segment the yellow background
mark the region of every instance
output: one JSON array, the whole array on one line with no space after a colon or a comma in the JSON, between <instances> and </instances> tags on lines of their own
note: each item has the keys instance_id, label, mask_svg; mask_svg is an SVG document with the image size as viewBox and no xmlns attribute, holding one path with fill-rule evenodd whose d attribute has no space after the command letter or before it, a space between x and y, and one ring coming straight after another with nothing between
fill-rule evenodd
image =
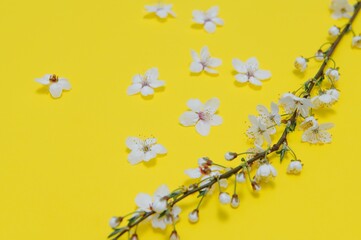
<instances>
[{"instance_id":1,"label":"yellow background","mask_svg":"<svg viewBox=\"0 0 361 240\"><path fill-rule=\"evenodd\" d=\"M318 69L319 64L312 62L304 77L293 74L293 61L298 55L310 56L326 41L328 28L334 24L341 26L346 22L331 19L328 9L330 1L304 0L300 2L280 0L269 1L199 0L172 0L177 17L162 22L154 17L145 17L144 5L154 3L146 0L106 0L102 1L44 0L22 1L0 0L1 39L0 70L0 145L0 239L55 239L104 239L111 231L107 223L111 216L123 214L135 209L134 198L138 192L152 193L161 184L166 183L173 189L186 181L185 169L195 167L197 158L206 155L224 165L223 154L229 150L241 152L251 146L244 134L248 126L247 114L256 114L256 105L262 103L268 106L284 92L295 89ZM341 77L337 87L341 90L341 99L332 110L318 112L320 122L335 122L332 145L314 146L300 143L300 131L290 135L290 143L304 163L304 170L300 176L290 176L285 173L289 158L281 165L276 157L272 160L280 175L273 182L264 187L258 195L252 194L249 185L242 185L239 191L242 205L236 210L219 204L216 195L207 200L201 209L199 224L189 224L187 215L197 203L194 197L181 204L183 213L177 227L182 239L300 239L360 239L359 218L361 211L359 143L361 114L359 106L360 72L360 51L351 49L351 35L347 35L341 43L334 57L340 67ZM219 113L224 119L222 126L212 127L210 136L202 137L193 129L178 125L178 117L187 110L186 101L193 97L204 101L217 96L221 102ZM126 137L140 135L145 137L154 136L169 150L167 155L149 163L132 166L127 162ZM271 69L273 76L259 89L235 84L231 60L235 57L245 60L253 56L258 57L261 69ZM144 72L151 67L159 67L160 78L166 81L165 91L157 91L152 99L144 99L139 95L127 97L126 92L133 75ZM199 51L203 45L208 45L212 55L223 60L219 76L213 77L209 75L191 76L188 69L191 61L190 48ZM193 25L191 12L195 9L207 9L214 5L220 6L220 16L226 24L211 35ZM46 73L55 73L69 79L74 88L55 101L34 79ZM140 239L167 239L171 228L164 233L144 226L140 228ZM361 16L354 27L357 32L361 31Z\"/></svg>"}]
</instances>

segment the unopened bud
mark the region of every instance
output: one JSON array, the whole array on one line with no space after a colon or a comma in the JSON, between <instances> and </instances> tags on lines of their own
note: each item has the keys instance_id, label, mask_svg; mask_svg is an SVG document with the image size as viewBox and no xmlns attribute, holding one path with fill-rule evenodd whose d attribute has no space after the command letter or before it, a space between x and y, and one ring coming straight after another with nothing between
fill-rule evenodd
<instances>
[{"instance_id":1,"label":"unopened bud","mask_svg":"<svg viewBox=\"0 0 361 240\"><path fill-rule=\"evenodd\" d=\"M180 240L180 238L176 230L173 230L171 234L169 239L172 240Z\"/></svg>"},{"instance_id":2,"label":"unopened bud","mask_svg":"<svg viewBox=\"0 0 361 240\"><path fill-rule=\"evenodd\" d=\"M227 152L224 156L227 161L232 161L233 160L238 156L237 153L233 152Z\"/></svg>"},{"instance_id":3,"label":"unopened bud","mask_svg":"<svg viewBox=\"0 0 361 240\"><path fill-rule=\"evenodd\" d=\"M194 223L198 222L199 218L199 211L200 210L196 209L192 211L188 216L189 221L193 223Z\"/></svg>"},{"instance_id":4,"label":"unopened bud","mask_svg":"<svg viewBox=\"0 0 361 240\"><path fill-rule=\"evenodd\" d=\"M231 205L233 208L237 208L239 206L240 202L239 198L237 194L233 194L232 197L231 201Z\"/></svg>"}]
</instances>

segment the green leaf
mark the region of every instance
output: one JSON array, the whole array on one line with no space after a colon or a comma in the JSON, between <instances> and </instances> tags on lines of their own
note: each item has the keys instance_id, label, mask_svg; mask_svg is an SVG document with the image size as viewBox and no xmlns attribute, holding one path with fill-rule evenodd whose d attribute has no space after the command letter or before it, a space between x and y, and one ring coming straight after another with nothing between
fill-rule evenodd
<instances>
[{"instance_id":1,"label":"green leaf","mask_svg":"<svg viewBox=\"0 0 361 240\"><path fill-rule=\"evenodd\" d=\"M127 228L125 227L120 228L116 229L107 237L110 238L118 234L120 234L125 231L126 231Z\"/></svg>"}]
</instances>

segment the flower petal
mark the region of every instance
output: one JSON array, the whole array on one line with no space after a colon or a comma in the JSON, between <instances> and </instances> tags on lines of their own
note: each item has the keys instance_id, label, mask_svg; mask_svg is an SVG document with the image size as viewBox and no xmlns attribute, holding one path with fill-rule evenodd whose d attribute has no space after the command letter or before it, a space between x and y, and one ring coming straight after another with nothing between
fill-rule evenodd
<instances>
[{"instance_id":1,"label":"flower petal","mask_svg":"<svg viewBox=\"0 0 361 240\"><path fill-rule=\"evenodd\" d=\"M271 72L267 70L257 70L254 74L255 78L256 78L260 80L262 80L267 79L271 77Z\"/></svg>"},{"instance_id":2,"label":"flower petal","mask_svg":"<svg viewBox=\"0 0 361 240\"><path fill-rule=\"evenodd\" d=\"M214 69L207 67L204 68L204 69L207 73L214 74L218 74L218 71Z\"/></svg>"},{"instance_id":3,"label":"flower petal","mask_svg":"<svg viewBox=\"0 0 361 240\"><path fill-rule=\"evenodd\" d=\"M222 64L222 60L218 58L210 58L207 62L207 66L213 67L217 67L221 65Z\"/></svg>"},{"instance_id":4,"label":"flower petal","mask_svg":"<svg viewBox=\"0 0 361 240\"><path fill-rule=\"evenodd\" d=\"M257 58L253 57L249 58L246 62L246 63L248 66L252 66L252 68L257 69L258 69L258 65L259 66Z\"/></svg>"},{"instance_id":5,"label":"flower petal","mask_svg":"<svg viewBox=\"0 0 361 240\"><path fill-rule=\"evenodd\" d=\"M158 187L154 194L154 198L158 198L158 199L163 197L169 194L170 192L169 187L168 189L167 185L163 184L162 185Z\"/></svg>"},{"instance_id":6,"label":"flower petal","mask_svg":"<svg viewBox=\"0 0 361 240\"><path fill-rule=\"evenodd\" d=\"M210 123L212 126L216 126L222 124L223 120L221 116L217 115L213 115L211 120Z\"/></svg>"},{"instance_id":7,"label":"flower petal","mask_svg":"<svg viewBox=\"0 0 361 240\"><path fill-rule=\"evenodd\" d=\"M155 88L161 87L165 85L165 82L161 80L153 80L149 82L150 87Z\"/></svg>"},{"instance_id":8,"label":"flower petal","mask_svg":"<svg viewBox=\"0 0 361 240\"><path fill-rule=\"evenodd\" d=\"M240 73L247 73L247 70L246 65L240 60L235 58L232 60L232 64L236 71Z\"/></svg>"},{"instance_id":9,"label":"flower petal","mask_svg":"<svg viewBox=\"0 0 361 240\"><path fill-rule=\"evenodd\" d=\"M144 96L152 95L154 94L154 90L150 87L148 86L144 86L141 90L141 94Z\"/></svg>"},{"instance_id":10,"label":"flower petal","mask_svg":"<svg viewBox=\"0 0 361 240\"><path fill-rule=\"evenodd\" d=\"M195 112L198 112L202 110L203 108L203 103L198 99L190 99L189 101L188 99L187 106L188 108Z\"/></svg>"},{"instance_id":11,"label":"flower petal","mask_svg":"<svg viewBox=\"0 0 361 240\"><path fill-rule=\"evenodd\" d=\"M248 76L242 73L240 73L235 76L235 77L238 82L243 83L244 83L248 82L249 78L248 80Z\"/></svg>"},{"instance_id":12,"label":"flower petal","mask_svg":"<svg viewBox=\"0 0 361 240\"><path fill-rule=\"evenodd\" d=\"M200 59L197 52L193 50L191 50L191 54L192 58L195 62L200 62Z\"/></svg>"},{"instance_id":13,"label":"flower petal","mask_svg":"<svg viewBox=\"0 0 361 240\"><path fill-rule=\"evenodd\" d=\"M157 139L153 137L145 139L144 144L148 145L152 145L156 143L157 141Z\"/></svg>"},{"instance_id":14,"label":"flower petal","mask_svg":"<svg viewBox=\"0 0 361 240\"><path fill-rule=\"evenodd\" d=\"M166 154L167 152L166 148L162 145L161 144L158 144L154 145L150 148L158 154Z\"/></svg>"},{"instance_id":15,"label":"flower petal","mask_svg":"<svg viewBox=\"0 0 361 240\"><path fill-rule=\"evenodd\" d=\"M192 12L193 18L193 19L196 23L203 24L204 24L205 18L205 13L203 11L195 10Z\"/></svg>"},{"instance_id":16,"label":"flower petal","mask_svg":"<svg viewBox=\"0 0 361 240\"><path fill-rule=\"evenodd\" d=\"M204 26L204 29L209 33L214 33L216 29L216 27L215 23L211 22L212 21L207 21Z\"/></svg>"},{"instance_id":17,"label":"flower petal","mask_svg":"<svg viewBox=\"0 0 361 240\"><path fill-rule=\"evenodd\" d=\"M218 6L215 6L211 7L211 8L207 10L206 14L208 18L213 18L217 16L219 11L219 7Z\"/></svg>"},{"instance_id":18,"label":"flower petal","mask_svg":"<svg viewBox=\"0 0 361 240\"><path fill-rule=\"evenodd\" d=\"M157 10L157 6L145 6L145 9L149 12L156 12Z\"/></svg>"},{"instance_id":19,"label":"flower petal","mask_svg":"<svg viewBox=\"0 0 361 240\"><path fill-rule=\"evenodd\" d=\"M196 124L196 129L199 134L203 136L207 136L209 134L211 125L209 124L211 123L201 120Z\"/></svg>"},{"instance_id":20,"label":"flower petal","mask_svg":"<svg viewBox=\"0 0 361 240\"><path fill-rule=\"evenodd\" d=\"M148 210L149 212L149 209L152 203L152 197L149 195L144 193L140 193L136 195L135 201L136 205L143 210Z\"/></svg>"},{"instance_id":21,"label":"flower petal","mask_svg":"<svg viewBox=\"0 0 361 240\"><path fill-rule=\"evenodd\" d=\"M144 152L142 151L136 150L132 150L130 154L128 156L128 162L132 164L133 165L134 165L140 162L144 159Z\"/></svg>"},{"instance_id":22,"label":"flower petal","mask_svg":"<svg viewBox=\"0 0 361 240\"><path fill-rule=\"evenodd\" d=\"M320 130L326 130L330 129L334 127L334 124L332 123L322 123L324 124L320 124L319 127Z\"/></svg>"},{"instance_id":23,"label":"flower petal","mask_svg":"<svg viewBox=\"0 0 361 240\"><path fill-rule=\"evenodd\" d=\"M168 12L164 9L161 9L156 11L156 15L160 18L164 19L165 18L168 16Z\"/></svg>"},{"instance_id":24,"label":"flower petal","mask_svg":"<svg viewBox=\"0 0 361 240\"><path fill-rule=\"evenodd\" d=\"M145 152L143 161L144 160L146 162L150 161L150 160L155 158L157 154L156 153L156 152L151 149L152 150L150 150L146 152Z\"/></svg>"},{"instance_id":25,"label":"flower petal","mask_svg":"<svg viewBox=\"0 0 361 240\"><path fill-rule=\"evenodd\" d=\"M210 54L209 50L207 46L203 46L205 47L202 47L200 54L200 58L203 60L207 60L210 56Z\"/></svg>"},{"instance_id":26,"label":"flower petal","mask_svg":"<svg viewBox=\"0 0 361 240\"><path fill-rule=\"evenodd\" d=\"M143 140L139 138L135 137L128 137L126 140L126 145L129 149L133 150L138 149L143 145Z\"/></svg>"},{"instance_id":27,"label":"flower petal","mask_svg":"<svg viewBox=\"0 0 361 240\"><path fill-rule=\"evenodd\" d=\"M64 78L60 78L58 82L62 87L62 88L66 90L70 90L71 89L71 85L68 80Z\"/></svg>"},{"instance_id":28,"label":"flower petal","mask_svg":"<svg viewBox=\"0 0 361 240\"><path fill-rule=\"evenodd\" d=\"M142 75L138 74L134 76L132 80L133 83L140 83L144 80L143 79Z\"/></svg>"},{"instance_id":29,"label":"flower petal","mask_svg":"<svg viewBox=\"0 0 361 240\"><path fill-rule=\"evenodd\" d=\"M146 79L151 80L157 80L159 75L158 70L157 68L152 68L148 70L147 70L145 74Z\"/></svg>"},{"instance_id":30,"label":"flower petal","mask_svg":"<svg viewBox=\"0 0 361 240\"><path fill-rule=\"evenodd\" d=\"M211 99L207 101L204 105L204 110L205 110L213 114L216 112L219 107L220 103L220 100L217 98L211 98Z\"/></svg>"},{"instance_id":31,"label":"flower petal","mask_svg":"<svg viewBox=\"0 0 361 240\"><path fill-rule=\"evenodd\" d=\"M249 82L254 85L259 86L261 86L262 85L261 80L260 82L257 78L253 77L250 77Z\"/></svg>"},{"instance_id":32,"label":"flower petal","mask_svg":"<svg viewBox=\"0 0 361 240\"><path fill-rule=\"evenodd\" d=\"M49 89L50 93L53 98L59 98L61 96L62 92L62 88L61 84L57 83L54 83L50 85Z\"/></svg>"},{"instance_id":33,"label":"flower petal","mask_svg":"<svg viewBox=\"0 0 361 240\"><path fill-rule=\"evenodd\" d=\"M166 223L164 221L164 217L160 218L159 217L158 213L155 217L153 217L151 221L153 229L154 228L159 228L163 230L166 228Z\"/></svg>"},{"instance_id":34,"label":"flower petal","mask_svg":"<svg viewBox=\"0 0 361 240\"><path fill-rule=\"evenodd\" d=\"M197 169L188 169L184 171L186 175L187 174L190 178L194 179L197 179L202 176L202 173L201 173L199 168L195 168Z\"/></svg>"},{"instance_id":35,"label":"flower petal","mask_svg":"<svg viewBox=\"0 0 361 240\"><path fill-rule=\"evenodd\" d=\"M190 71L194 73L200 73L203 69L203 65L201 63L197 62L192 62L190 66Z\"/></svg>"},{"instance_id":36,"label":"flower petal","mask_svg":"<svg viewBox=\"0 0 361 240\"><path fill-rule=\"evenodd\" d=\"M216 17L217 18L212 18L212 22L216 23L216 24L221 26L224 25L224 21L220 18Z\"/></svg>"},{"instance_id":37,"label":"flower petal","mask_svg":"<svg viewBox=\"0 0 361 240\"><path fill-rule=\"evenodd\" d=\"M50 82L50 80L49 80L51 76L51 74L47 74L43 76L43 77L35 79L35 81L39 83L44 85L48 85Z\"/></svg>"},{"instance_id":38,"label":"flower petal","mask_svg":"<svg viewBox=\"0 0 361 240\"><path fill-rule=\"evenodd\" d=\"M192 126L196 124L196 123L199 119L198 113L197 115L196 113L189 111L188 111L184 113L180 116L179 120L180 122L183 126Z\"/></svg>"},{"instance_id":39,"label":"flower petal","mask_svg":"<svg viewBox=\"0 0 361 240\"><path fill-rule=\"evenodd\" d=\"M139 92L140 92L140 91L142 88L142 84L140 83L136 83L128 87L127 92L128 95L133 95Z\"/></svg>"}]
</instances>

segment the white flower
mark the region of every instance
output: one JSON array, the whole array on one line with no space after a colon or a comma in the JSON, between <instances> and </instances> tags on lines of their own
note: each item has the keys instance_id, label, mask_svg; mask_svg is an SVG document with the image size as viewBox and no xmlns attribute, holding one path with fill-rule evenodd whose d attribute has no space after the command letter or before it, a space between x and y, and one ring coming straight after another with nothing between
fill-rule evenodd
<instances>
[{"instance_id":1,"label":"white flower","mask_svg":"<svg viewBox=\"0 0 361 240\"><path fill-rule=\"evenodd\" d=\"M356 36L352 38L352 47L354 47L361 48L361 35L357 36Z\"/></svg>"},{"instance_id":2,"label":"white flower","mask_svg":"<svg viewBox=\"0 0 361 240\"><path fill-rule=\"evenodd\" d=\"M226 192L221 192L219 195L219 199L220 203L225 204L229 204L231 201L231 196Z\"/></svg>"},{"instance_id":3,"label":"white flower","mask_svg":"<svg viewBox=\"0 0 361 240\"><path fill-rule=\"evenodd\" d=\"M191 223L194 223L198 222L199 218L199 211L200 210L197 209L193 210L190 214L189 212L188 218Z\"/></svg>"},{"instance_id":4,"label":"white flower","mask_svg":"<svg viewBox=\"0 0 361 240\"><path fill-rule=\"evenodd\" d=\"M260 145L260 146L263 144L264 140L265 139L268 144L271 144L271 139L270 135L274 134L275 132L275 128L267 128L267 127L264 123L261 118L258 118L252 115L249 115L249 119L252 124L250 128L247 131L248 138L249 137L255 139L255 144Z\"/></svg>"},{"instance_id":5,"label":"white flower","mask_svg":"<svg viewBox=\"0 0 361 240\"><path fill-rule=\"evenodd\" d=\"M162 201L162 199L166 199L170 192L166 185L161 185L156 191L152 199L150 195L143 193L139 193L136 197L135 201L138 208L138 212L150 212L154 211L157 213L149 217L151 220L152 226L155 228L165 229L167 225L171 224L179 219L179 214L182 210L177 206L173 206L168 213L161 217L160 216L168 207L163 208L155 209L154 208L156 202Z\"/></svg>"},{"instance_id":6,"label":"white flower","mask_svg":"<svg viewBox=\"0 0 361 240\"><path fill-rule=\"evenodd\" d=\"M156 68L152 68L147 71L146 72L144 76L143 76L139 74L135 75L132 80L132 85L128 87L127 92L128 95L133 95L140 92L143 96L153 95L154 93L154 88L158 88L163 86L165 85L164 81L160 80L158 80L158 74L159 76L158 69Z\"/></svg>"},{"instance_id":7,"label":"white flower","mask_svg":"<svg viewBox=\"0 0 361 240\"><path fill-rule=\"evenodd\" d=\"M294 63L295 68L296 68L298 71L303 72L306 70L307 66L307 64L308 60L303 57L297 57Z\"/></svg>"},{"instance_id":8,"label":"white flower","mask_svg":"<svg viewBox=\"0 0 361 240\"><path fill-rule=\"evenodd\" d=\"M322 50L320 48L315 54L315 60L318 61L323 61L324 59L324 54Z\"/></svg>"},{"instance_id":9,"label":"white flower","mask_svg":"<svg viewBox=\"0 0 361 240\"><path fill-rule=\"evenodd\" d=\"M192 110L184 113L180 116L179 120L182 125L187 126L195 126L196 130L200 135L205 136L209 134L211 126L216 126L220 125L223 121L222 117L215 114L220 104L219 98L213 98L209 100L203 105L200 100L196 99L192 99L187 102L187 106Z\"/></svg>"},{"instance_id":10,"label":"white flower","mask_svg":"<svg viewBox=\"0 0 361 240\"><path fill-rule=\"evenodd\" d=\"M168 4L158 3L157 4L149 6L145 6L146 10L150 13L155 13L159 18L164 19L168 16L168 14L174 17L176 17L176 15L172 10L172 4Z\"/></svg>"},{"instance_id":11,"label":"white flower","mask_svg":"<svg viewBox=\"0 0 361 240\"><path fill-rule=\"evenodd\" d=\"M190 66L190 71L194 73L199 73L203 71L205 71L208 73L212 74L216 74L219 72L213 68L220 66L222 63L221 59L211 57L210 54L209 50L207 46L204 46L201 50L200 55L198 55L198 53L193 50L191 50L191 54L193 61Z\"/></svg>"},{"instance_id":12,"label":"white flower","mask_svg":"<svg viewBox=\"0 0 361 240\"><path fill-rule=\"evenodd\" d=\"M49 91L52 97L55 98L59 98L61 95L63 90L70 90L71 88L71 86L68 80L64 78L58 76L54 74L47 74L40 78L35 79L35 81L41 84L45 85L49 85Z\"/></svg>"},{"instance_id":13,"label":"white flower","mask_svg":"<svg viewBox=\"0 0 361 240\"><path fill-rule=\"evenodd\" d=\"M340 28L336 26L332 26L329 30L328 32L330 37L333 38L337 37L340 33Z\"/></svg>"},{"instance_id":14,"label":"white flower","mask_svg":"<svg viewBox=\"0 0 361 240\"><path fill-rule=\"evenodd\" d=\"M314 144L321 143L327 143L331 142L332 138L330 133L325 130L327 130L333 127L333 124L331 123L318 124L318 123L315 119L311 119L307 118L304 121L300 126L300 128L303 124L308 126L307 128L303 127L305 130L302 136L302 141L304 142L308 142ZM311 120L312 124L309 124Z\"/></svg>"},{"instance_id":15,"label":"white flower","mask_svg":"<svg viewBox=\"0 0 361 240\"><path fill-rule=\"evenodd\" d=\"M202 157L198 159L198 165L201 167L208 167L212 165L214 163L207 157Z\"/></svg>"},{"instance_id":16,"label":"white flower","mask_svg":"<svg viewBox=\"0 0 361 240\"><path fill-rule=\"evenodd\" d=\"M129 155L128 156L128 161L133 165L138 163L142 161L148 162L149 161L157 156L157 154L165 154L168 152L167 151L163 145L159 144L156 143L158 139L154 138L148 138L144 140L141 139L136 137L128 137L126 140L126 144L127 146L131 151Z\"/></svg>"},{"instance_id":17,"label":"white flower","mask_svg":"<svg viewBox=\"0 0 361 240\"><path fill-rule=\"evenodd\" d=\"M211 7L209 10L205 11L195 10L193 12L193 21L199 24L200 24L204 25L204 29L209 33L211 33L215 32L216 28L216 25L221 25L221 27L224 23L222 19L218 17L219 7L217 6L213 6L215 7Z\"/></svg>"},{"instance_id":18,"label":"white flower","mask_svg":"<svg viewBox=\"0 0 361 240\"><path fill-rule=\"evenodd\" d=\"M262 86L261 80L269 79L271 76L271 72L267 70L263 70L259 69L259 67L258 60L254 57L247 59L246 63L244 63L240 60L235 58L232 61L233 66L238 73L235 77L238 82L243 83L249 82L254 85L258 86Z\"/></svg>"},{"instance_id":19,"label":"white flower","mask_svg":"<svg viewBox=\"0 0 361 240\"><path fill-rule=\"evenodd\" d=\"M352 15L348 14L354 11L354 7L353 6L349 4L347 0L333 0L331 4L330 9L333 13L332 12L332 17L335 19L346 18L350 18L351 16Z\"/></svg>"},{"instance_id":20,"label":"white flower","mask_svg":"<svg viewBox=\"0 0 361 240\"><path fill-rule=\"evenodd\" d=\"M109 222L109 224L111 228L115 228L118 227L122 220L122 218L120 217L112 217Z\"/></svg>"},{"instance_id":21,"label":"white flower","mask_svg":"<svg viewBox=\"0 0 361 240\"><path fill-rule=\"evenodd\" d=\"M289 164L287 169L287 173L290 174L299 174L301 171L303 167L301 161L297 160L292 160Z\"/></svg>"},{"instance_id":22,"label":"white flower","mask_svg":"<svg viewBox=\"0 0 361 240\"><path fill-rule=\"evenodd\" d=\"M261 165L260 166L256 172L255 178L257 182L268 182L270 178L277 176L277 172L275 168L270 164L269 163L265 163Z\"/></svg>"},{"instance_id":23,"label":"white flower","mask_svg":"<svg viewBox=\"0 0 361 240\"><path fill-rule=\"evenodd\" d=\"M227 152L224 156L227 161L229 161L233 160L238 156L237 153L233 152Z\"/></svg>"},{"instance_id":24,"label":"white flower","mask_svg":"<svg viewBox=\"0 0 361 240\"><path fill-rule=\"evenodd\" d=\"M329 68L325 71L325 75L332 81L338 81L340 77L340 75L338 69L333 68Z\"/></svg>"},{"instance_id":25,"label":"white flower","mask_svg":"<svg viewBox=\"0 0 361 240\"><path fill-rule=\"evenodd\" d=\"M318 125L317 120L312 116L305 118L304 121L300 124L299 129L302 130L306 130L310 128L314 127Z\"/></svg>"},{"instance_id":26,"label":"white flower","mask_svg":"<svg viewBox=\"0 0 361 240\"><path fill-rule=\"evenodd\" d=\"M231 200L231 207L236 208L239 206L240 202L239 198L237 194L233 194Z\"/></svg>"},{"instance_id":27,"label":"white flower","mask_svg":"<svg viewBox=\"0 0 361 240\"><path fill-rule=\"evenodd\" d=\"M169 240L180 240L180 238L176 230L173 230L170 236Z\"/></svg>"},{"instance_id":28,"label":"white flower","mask_svg":"<svg viewBox=\"0 0 361 240\"><path fill-rule=\"evenodd\" d=\"M312 98L311 101L313 105L313 107L317 109L317 108L328 107L332 106L334 103L338 101L339 97L339 92L335 89L329 89L329 90L322 92L318 95Z\"/></svg>"},{"instance_id":29,"label":"white flower","mask_svg":"<svg viewBox=\"0 0 361 240\"><path fill-rule=\"evenodd\" d=\"M305 98L301 98L294 95L290 93L287 93L283 95L279 101L280 104L284 109L287 114L292 114L296 109L303 117L307 117L309 115L309 111L312 106L310 99Z\"/></svg>"},{"instance_id":30,"label":"white flower","mask_svg":"<svg viewBox=\"0 0 361 240\"><path fill-rule=\"evenodd\" d=\"M271 102L271 111L269 112L266 107L262 105L258 105L257 107L257 111L258 111L261 117L265 121L266 125L271 126L275 124L280 125L281 121L281 118L279 114L279 108L277 104L273 102Z\"/></svg>"},{"instance_id":31,"label":"white flower","mask_svg":"<svg viewBox=\"0 0 361 240\"><path fill-rule=\"evenodd\" d=\"M236 181L239 183L244 183L246 181L244 172L238 172L236 175Z\"/></svg>"}]
</instances>

